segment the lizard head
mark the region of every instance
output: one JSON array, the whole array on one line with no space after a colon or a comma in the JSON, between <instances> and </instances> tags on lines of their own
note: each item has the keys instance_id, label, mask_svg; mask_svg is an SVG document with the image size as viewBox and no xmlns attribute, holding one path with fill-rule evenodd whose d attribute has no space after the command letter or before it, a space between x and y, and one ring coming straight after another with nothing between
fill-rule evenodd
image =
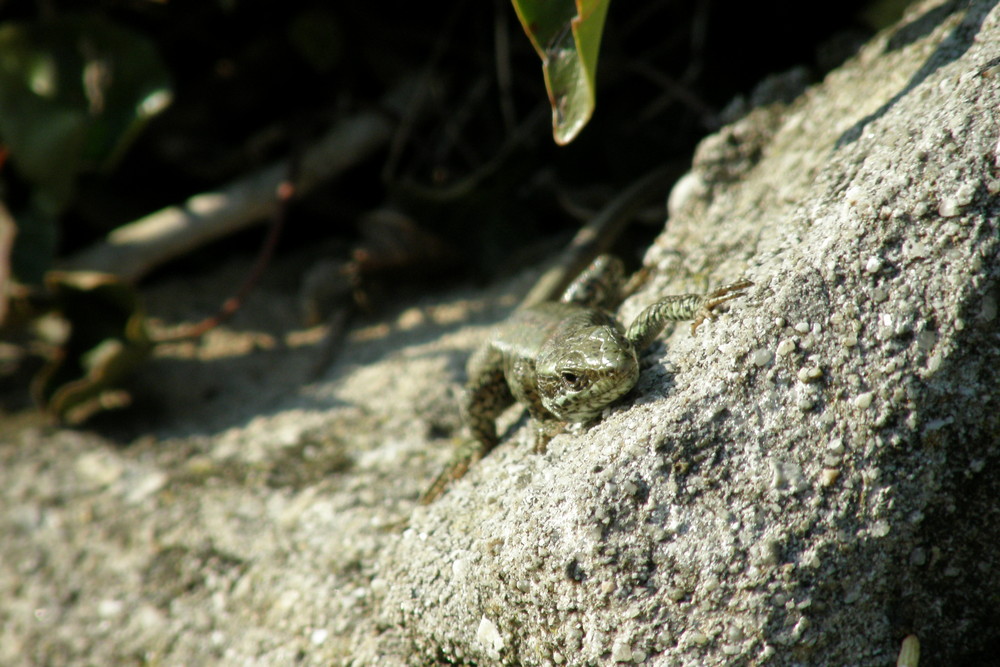
<instances>
[{"instance_id":1,"label":"lizard head","mask_svg":"<svg viewBox=\"0 0 1000 667\"><path fill-rule=\"evenodd\" d=\"M610 322L559 332L544 343L536 360L537 386L543 406L561 421L572 422L586 422L599 416L602 410L633 387L639 377L639 367L635 350L616 323Z\"/></svg>"}]
</instances>

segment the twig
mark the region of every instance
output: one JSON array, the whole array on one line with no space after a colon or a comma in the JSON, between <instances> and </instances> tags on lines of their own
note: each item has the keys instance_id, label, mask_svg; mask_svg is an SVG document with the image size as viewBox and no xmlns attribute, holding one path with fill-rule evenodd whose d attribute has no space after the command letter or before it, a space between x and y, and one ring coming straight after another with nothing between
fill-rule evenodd
<instances>
[{"instance_id":1,"label":"twig","mask_svg":"<svg viewBox=\"0 0 1000 667\"><path fill-rule=\"evenodd\" d=\"M496 74L501 114L508 135L516 128L516 115L514 107L512 92L512 73L508 16L509 4L498 0L494 0L494 53L496 68Z\"/></svg>"},{"instance_id":2,"label":"twig","mask_svg":"<svg viewBox=\"0 0 1000 667\"><path fill-rule=\"evenodd\" d=\"M536 131L549 117L550 112L547 104L540 104L526 116L518 127L506 137L502 146L484 163L475 170L447 186L431 187L421 185L409 179L401 179L396 184L397 189L411 196L438 203L447 203L466 196L501 168L516 150L524 145L535 136Z\"/></svg>"},{"instance_id":3,"label":"twig","mask_svg":"<svg viewBox=\"0 0 1000 667\"><path fill-rule=\"evenodd\" d=\"M556 299L582 270L599 254L606 251L643 205L658 196L663 198L667 191L667 168L658 168L644 176L615 198L586 225L579 230L570 244L554 261L553 266L542 275L520 304L521 308Z\"/></svg>"},{"instance_id":4,"label":"twig","mask_svg":"<svg viewBox=\"0 0 1000 667\"><path fill-rule=\"evenodd\" d=\"M288 208L296 193L294 183L297 179L300 160L299 156L293 154L289 162L289 172L276 191L277 205L272 215L267 235L252 268L235 294L224 301L217 313L177 333L155 338L157 344L200 337L230 319L242 306L248 295L262 277L273 256L287 217Z\"/></svg>"},{"instance_id":5,"label":"twig","mask_svg":"<svg viewBox=\"0 0 1000 667\"><path fill-rule=\"evenodd\" d=\"M11 255L14 241L17 231L16 223L6 206L0 200L0 326L4 323L6 316L11 287Z\"/></svg>"},{"instance_id":6,"label":"twig","mask_svg":"<svg viewBox=\"0 0 1000 667\"><path fill-rule=\"evenodd\" d=\"M389 148L389 154L383 167L381 176L383 181L387 183L397 180L397 173L406 146L411 142L419 113L430 101L437 83L434 74L452 42L457 28L463 7L461 3L457 3L449 14L447 20L435 39L433 51L416 78L418 83L409 104L400 105L400 120L395 130Z\"/></svg>"},{"instance_id":7,"label":"twig","mask_svg":"<svg viewBox=\"0 0 1000 667\"><path fill-rule=\"evenodd\" d=\"M128 281L137 281L158 266L191 250L272 216L279 205L278 190L289 169L289 161L285 160L264 168L254 174L237 180L217 191L195 195L181 205L168 207L115 230L104 240L70 258L63 267L72 270L91 270L114 274ZM386 115L376 112L366 112L342 121L303 155L300 173L295 183L296 193L301 195L322 182L328 180L368 157L388 142L392 131L392 123Z\"/></svg>"},{"instance_id":8,"label":"twig","mask_svg":"<svg viewBox=\"0 0 1000 667\"><path fill-rule=\"evenodd\" d=\"M703 126L710 129L717 129L722 125L716 112L688 87L681 84L665 73L655 69L646 62L641 61L634 64L631 69L640 75L658 85L663 90L663 94L651 104L647 108L641 115L645 118L649 118L673 101L678 101L698 116Z\"/></svg>"}]
</instances>

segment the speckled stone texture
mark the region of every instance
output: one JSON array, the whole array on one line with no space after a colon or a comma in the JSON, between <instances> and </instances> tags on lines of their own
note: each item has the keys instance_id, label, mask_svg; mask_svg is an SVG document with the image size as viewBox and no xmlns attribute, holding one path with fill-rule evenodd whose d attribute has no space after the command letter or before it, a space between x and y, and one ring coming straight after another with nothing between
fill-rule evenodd
<instances>
[{"instance_id":1,"label":"speckled stone texture","mask_svg":"<svg viewBox=\"0 0 1000 667\"><path fill-rule=\"evenodd\" d=\"M964 12L957 3L922 3L912 8L901 25L878 36L859 55L787 106L758 109L702 143L690 173L672 197L669 227L645 257L656 279L622 308L625 321L658 296L748 276L756 285L738 306L691 337L683 327L649 355L636 391L587 433L557 436L541 458L516 447L501 447L434 507L416 512L408 529L384 558L379 577L388 583L381 607L387 625L401 627L424 661L449 660L459 664L888 665L909 632L921 638L925 664L972 664L998 647L996 592L1000 586L1000 524L998 459L1000 392L1000 321L997 316L1000 239L1000 12L992 2L974 2Z\"/></svg>"},{"instance_id":2,"label":"speckled stone texture","mask_svg":"<svg viewBox=\"0 0 1000 667\"><path fill-rule=\"evenodd\" d=\"M532 275L487 293L464 291L422 299L351 333L337 363L319 381L309 381L310 352L275 324L295 298L263 296L259 330L249 323L254 304L200 344L197 364L155 360L136 383L176 385L186 402L158 407L169 419L144 426L144 437L122 445L89 433L2 424L0 439L0 664L459 665L892 665L906 634L920 637L923 665L986 665L999 653L1000 507L1000 319L1000 10L994 1L919 3L851 60L787 104L757 108L704 141L670 199L670 223L645 257L653 280L621 308L626 323L660 296L708 289L746 275L756 286L692 337L684 323L644 353L639 384L591 428L558 435L542 456L531 452L529 427L514 410L503 416L501 444L433 505L419 508L416 500L448 459L458 432L458 396L468 355L526 290ZM228 334L245 347L241 357L202 350ZM795 88L802 73L769 81L769 91ZM187 278L170 290L202 291Z\"/></svg>"}]
</instances>

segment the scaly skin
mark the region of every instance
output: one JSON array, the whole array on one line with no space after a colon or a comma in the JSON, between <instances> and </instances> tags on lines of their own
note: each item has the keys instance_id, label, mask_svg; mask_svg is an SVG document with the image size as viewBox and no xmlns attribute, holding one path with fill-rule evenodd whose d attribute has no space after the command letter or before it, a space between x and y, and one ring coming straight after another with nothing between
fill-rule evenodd
<instances>
[{"instance_id":1,"label":"scaly skin","mask_svg":"<svg viewBox=\"0 0 1000 667\"><path fill-rule=\"evenodd\" d=\"M536 426L535 450L541 452L565 423L585 423L598 418L605 408L633 388L639 377L638 354L653 342L669 321L692 320L692 335L703 320L714 318L717 306L737 297L753 284L744 279L703 295L693 294L666 297L645 308L626 331L610 313L619 306L624 273L620 260L602 255L567 289L560 302L541 304L518 311L496 329L489 341L469 359L463 416L472 438L459 447L454 458L420 500L426 504L440 496L450 482L463 476L470 466L488 453L497 443L496 418L516 400L527 408Z\"/></svg>"}]
</instances>

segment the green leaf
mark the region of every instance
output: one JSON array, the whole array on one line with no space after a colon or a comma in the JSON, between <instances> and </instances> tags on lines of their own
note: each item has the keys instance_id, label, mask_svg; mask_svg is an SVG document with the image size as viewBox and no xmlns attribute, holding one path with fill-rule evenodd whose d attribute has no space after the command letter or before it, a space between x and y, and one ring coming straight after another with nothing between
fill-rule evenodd
<instances>
[{"instance_id":1,"label":"green leaf","mask_svg":"<svg viewBox=\"0 0 1000 667\"><path fill-rule=\"evenodd\" d=\"M20 230L14 250L19 267L30 266L28 273L17 273L22 280L34 281L49 262L48 252L54 247L56 219L73 200L77 176L87 169L108 169L114 165L150 118L167 106L171 96L167 71L150 40L101 16L67 14L43 21L24 22L12 21L0 23L0 137L15 169L32 187L29 206L23 211L12 211Z\"/></svg>"},{"instance_id":2,"label":"green leaf","mask_svg":"<svg viewBox=\"0 0 1000 667\"><path fill-rule=\"evenodd\" d=\"M588 122L595 108L595 79L600 44L609 0L512 0L516 12L526 33L543 62L543 74L553 112L553 135L557 144L564 145L572 141Z\"/></svg>"},{"instance_id":3,"label":"green leaf","mask_svg":"<svg viewBox=\"0 0 1000 667\"><path fill-rule=\"evenodd\" d=\"M61 181L85 167L107 168L135 137L137 130L170 102L169 76L152 43L143 36L98 15L64 15L45 22L6 22L0 25L0 136L11 152L12 159L22 173L33 182Z\"/></svg>"}]
</instances>

